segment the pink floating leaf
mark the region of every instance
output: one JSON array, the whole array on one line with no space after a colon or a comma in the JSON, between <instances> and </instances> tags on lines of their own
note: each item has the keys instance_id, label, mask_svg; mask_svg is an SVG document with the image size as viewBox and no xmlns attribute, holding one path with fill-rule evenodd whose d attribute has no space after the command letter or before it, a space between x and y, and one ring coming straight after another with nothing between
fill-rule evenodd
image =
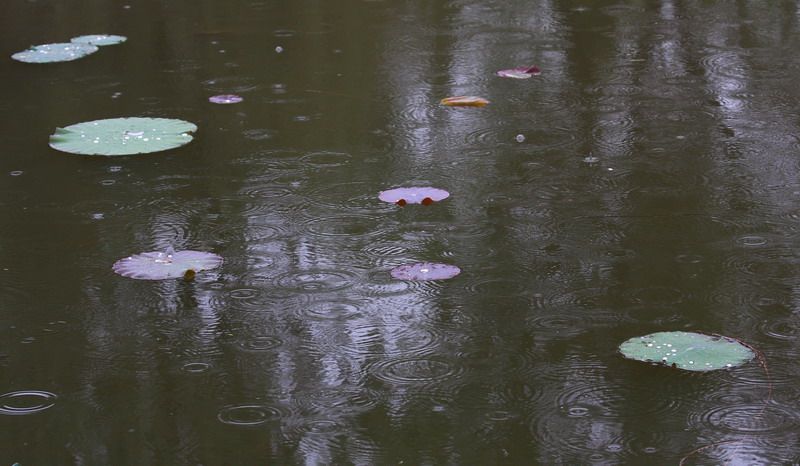
<instances>
[{"instance_id":1,"label":"pink floating leaf","mask_svg":"<svg viewBox=\"0 0 800 466\"><path fill-rule=\"evenodd\" d=\"M240 102L244 99L238 95L228 94L219 95L208 98L210 102L220 104L231 104Z\"/></svg>"},{"instance_id":2,"label":"pink floating leaf","mask_svg":"<svg viewBox=\"0 0 800 466\"><path fill-rule=\"evenodd\" d=\"M209 252L186 250L176 252L170 246L166 251L162 252L157 251L140 253L117 261L112 267L114 272L123 276L136 279L157 280L182 277L192 278L196 272L212 269L222 264L223 260L220 256Z\"/></svg>"},{"instance_id":3,"label":"pink floating leaf","mask_svg":"<svg viewBox=\"0 0 800 466\"><path fill-rule=\"evenodd\" d=\"M459 96L453 97L445 98L441 100L441 104L447 106L462 106L477 107L481 107L489 103L489 101L483 98L474 96Z\"/></svg>"},{"instance_id":4,"label":"pink floating leaf","mask_svg":"<svg viewBox=\"0 0 800 466\"><path fill-rule=\"evenodd\" d=\"M533 76L541 74L541 70L533 64L532 66L528 67L518 67L513 69L505 70L498 71L497 74L502 77L505 77L519 79L527 79Z\"/></svg>"},{"instance_id":5,"label":"pink floating leaf","mask_svg":"<svg viewBox=\"0 0 800 466\"><path fill-rule=\"evenodd\" d=\"M395 268L390 271L391 275L395 278L405 280L436 280L447 279L457 276L461 271L459 267L452 265L428 262L416 263L403 265Z\"/></svg>"},{"instance_id":6,"label":"pink floating leaf","mask_svg":"<svg viewBox=\"0 0 800 466\"><path fill-rule=\"evenodd\" d=\"M402 187L379 192L379 199L383 201L396 204L403 207L407 204L417 204L430 205L436 202L440 201L449 197L450 193L442 189L431 187Z\"/></svg>"}]
</instances>

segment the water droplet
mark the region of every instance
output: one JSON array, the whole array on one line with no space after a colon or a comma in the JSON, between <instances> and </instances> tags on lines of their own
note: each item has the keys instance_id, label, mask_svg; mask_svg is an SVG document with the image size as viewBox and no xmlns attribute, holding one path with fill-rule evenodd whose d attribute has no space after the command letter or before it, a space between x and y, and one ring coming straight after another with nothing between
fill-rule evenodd
<instances>
[{"instance_id":1,"label":"water droplet","mask_svg":"<svg viewBox=\"0 0 800 466\"><path fill-rule=\"evenodd\" d=\"M583 161L586 163L597 163L599 160L599 158L594 156L588 156L583 159Z\"/></svg>"},{"instance_id":2,"label":"water droplet","mask_svg":"<svg viewBox=\"0 0 800 466\"><path fill-rule=\"evenodd\" d=\"M12 176L19 176L23 174L23 171L17 170L15 171L11 171L10 174Z\"/></svg>"},{"instance_id":3,"label":"water droplet","mask_svg":"<svg viewBox=\"0 0 800 466\"><path fill-rule=\"evenodd\" d=\"M515 138L517 142L523 142L525 140L525 136L521 134L518 134Z\"/></svg>"},{"instance_id":4,"label":"water droplet","mask_svg":"<svg viewBox=\"0 0 800 466\"><path fill-rule=\"evenodd\" d=\"M283 50L284 49L280 46L277 46L275 49L275 50L277 53L281 53Z\"/></svg>"}]
</instances>

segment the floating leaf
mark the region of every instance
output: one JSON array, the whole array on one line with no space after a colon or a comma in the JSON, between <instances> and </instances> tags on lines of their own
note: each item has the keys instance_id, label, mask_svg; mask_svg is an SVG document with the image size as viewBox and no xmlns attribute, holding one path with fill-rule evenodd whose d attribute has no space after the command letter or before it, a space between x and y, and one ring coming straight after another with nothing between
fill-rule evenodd
<instances>
[{"instance_id":1,"label":"floating leaf","mask_svg":"<svg viewBox=\"0 0 800 466\"><path fill-rule=\"evenodd\" d=\"M136 279L157 280L182 277L191 278L198 272L215 268L221 265L224 260L219 256L209 252L187 250L177 251L170 247L164 252L146 252L134 255L117 261L112 268L114 272L123 276Z\"/></svg>"},{"instance_id":2,"label":"floating leaf","mask_svg":"<svg viewBox=\"0 0 800 466\"><path fill-rule=\"evenodd\" d=\"M452 97L446 98L441 100L441 104L448 106L462 106L477 107L481 107L489 103L489 101L480 97L472 96L458 96L456 97Z\"/></svg>"},{"instance_id":3,"label":"floating leaf","mask_svg":"<svg viewBox=\"0 0 800 466\"><path fill-rule=\"evenodd\" d=\"M93 45L72 43L55 43L33 46L27 50L13 54L12 58L19 61L29 63L45 63L70 61L78 59L97 51L99 48Z\"/></svg>"},{"instance_id":4,"label":"floating leaf","mask_svg":"<svg viewBox=\"0 0 800 466\"><path fill-rule=\"evenodd\" d=\"M461 271L459 267L452 265L428 262L418 263L403 265L389 271L394 278L406 280L433 280L448 279L458 275Z\"/></svg>"},{"instance_id":5,"label":"floating leaf","mask_svg":"<svg viewBox=\"0 0 800 466\"><path fill-rule=\"evenodd\" d=\"M502 77L514 78L519 79L526 79L536 75L540 75L541 73L540 69L534 65L529 67L518 67L513 69L505 70L498 71L497 74Z\"/></svg>"},{"instance_id":6,"label":"floating leaf","mask_svg":"<svg viewBox=\"0 0 800 466\"><path fill-rule=\"evenodd\" d=\"M619 348L622 354L628 358L693 371L708 371L741 365L753 358L755 354L751 348L734 339L723 336L690 332L674 331L676 332L661 332L630 339L621 344Z\"/></svg>"},{"instance_id":7,"label":"floating leaf","mask_svg":"<svg viewBox=\"0 0 800 466\"><path fill-rule=\"evenodd\" d=\"M241 102L243 98L237 95L231 94L225 94L223 95L219 95L210 97L209 100L210 102L220 104L229 104Z\"/></svg>"},{"instance_id":8,"label":"floating leaf","mask_svg":"<svg viewBox=\"0 0 800 466\"><path fill-rule=\"evenodd\" d=\"M81 44L85 44L99 46L115 45L126 41L127 37L116 35L99 34L97 35L87 35L76 37L71 39L71 42Z\"/></svg>"},{"instance_id":9,"label":"floating leaf","mask_svg":"<svg viewBox=\"0 0 800 466\"><path fill-rule=\"evenodd\" d=\"M198 128L193 124L182 120L159 118L116 118L79 123L65 128L57 128L54 134L50 136L50 146L58 150L71 153L93 155L105 155L110 156L149 153L172 149L186 144L192 140L191 134Z\"/></svg>"},{"instance_id":10,"label":"floating leaf","mask_svg":"<svg viewBox=\"0 0 800 466\"><path fill-rule=\"evenodd\" d=\"M426 205L430 205L449 197L450 193L442 189L431 187L402 187L379 192L379 198L383 201L396 204L400 206L404 206L410 203L416 203Z\"/></svg>"}]
</instances>

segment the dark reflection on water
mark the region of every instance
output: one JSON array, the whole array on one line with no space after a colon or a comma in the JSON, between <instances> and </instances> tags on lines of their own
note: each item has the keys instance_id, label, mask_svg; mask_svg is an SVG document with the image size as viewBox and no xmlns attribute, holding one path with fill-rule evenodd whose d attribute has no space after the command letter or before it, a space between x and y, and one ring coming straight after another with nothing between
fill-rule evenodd
<instances>
[{"instance_id":1,"label":"dark reflection on water","mask_svg":"<svg viewBox=\"0 0 800 466\"><path fill-rule=\"evenodd\" d=\"M798 206L798 10L794 2L465 1L435 2L368 1L344 6L306 2L212 1L53 2L9 0L0 5L6 66L1 67L4 155L0 160L0 416L7 464L675 464L691 452L687 464L800 464L798 392ZM180 149L152 155L111 158L68 155L47 148L47 136L58 126L121 115L181 118L199 125L195 141ZM632 336L668 330L699 330L723 334L752 344L764 359L721 373L684 373L623 360L615 347ZM210 250L226 258L223 266L187 281L139 282L115 275L109 267L122 256L167 248ZM14 63L9 56L29 46L92 33L123 34L130 40L74 62L45 65ZM446 281L415 282L392 279L390 269L411 262L438 262L460 266L462 274ZM446 201L401 207L378 200L379 191L400 186L436 186L452 193ZM492 102L483 108L443 108L440 98L476 95ZM499 78L495 71L536 64L543 73L525 81ZM207 97L230 92L244 97L237 105L211 105Z\"/></svg>"}]
</instances>

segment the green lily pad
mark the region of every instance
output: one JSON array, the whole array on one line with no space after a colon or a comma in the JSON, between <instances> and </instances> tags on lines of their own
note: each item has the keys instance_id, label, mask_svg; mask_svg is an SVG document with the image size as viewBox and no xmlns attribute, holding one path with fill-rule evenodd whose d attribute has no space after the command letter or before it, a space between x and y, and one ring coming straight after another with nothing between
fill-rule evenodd
<instances>
[{"instance_id":1,"label":"green lily pad","mask_svg":"<svg viewBox=\"0 0 800 466\"><path fill-rule=\"evenodd\" d=\"M115 118L85 122L57 129L50 137L50 147L60 151L79 154L112 156L151 153L175 148L186 144L193 139L191 134L197 129L196 125L182 120L159 118Z\"/></svg>"},{"instance_id":2,"label":"green lily pad","mask_svg":"<svg viewBox=\"0 0 800 466\"><path fill-rule=\"evenodd\" d=\"M76 37L71 39L71 43L85 44L99 46L115 45L126 41L127 37L116 35L98 34L96 35L87 35Z\"/></svg>"},{"instance_id":3,"label":"green lily pad","mask_svg":"<svg viewBox=\"0 0 800 466\"><path fill-rule=\"evenodd\" d=\"M621 353L627 358L686 370L702 372L738 366L747 362L755 356L755 352L747 346L736 340L724 336L689 332L677 331L673 332L661 332L629 339L619 346Z\"/></svg>"},{"instance_id":4,"label":"green lily pad","mask_svg":"<svg viewBox=\"0 0 800 466\"><path fill-rule=\"evenodd\" d=\"M18 61L29 63L45 63L70 61L78 59L97 51L98 47L94 45L74 43L55 43L33 46L24 51L13 54L12 58Z\"/></svg>"},{"instance_id":5,"label":"green lily pad","mask_svg":"<svg viewBox=\"0 0 800 466\"><path fill-rule=\"evenodd\" d=\"M136 279L151 280L158 280L182 277L191 278L198 272L215 268L223 263L223 258L210 252L186 250L176 251L169 246L165 252L157 251L140 253L119 260L113 264L112 268L114 272L123 276Z\"/></svg>"}]
</instances>

